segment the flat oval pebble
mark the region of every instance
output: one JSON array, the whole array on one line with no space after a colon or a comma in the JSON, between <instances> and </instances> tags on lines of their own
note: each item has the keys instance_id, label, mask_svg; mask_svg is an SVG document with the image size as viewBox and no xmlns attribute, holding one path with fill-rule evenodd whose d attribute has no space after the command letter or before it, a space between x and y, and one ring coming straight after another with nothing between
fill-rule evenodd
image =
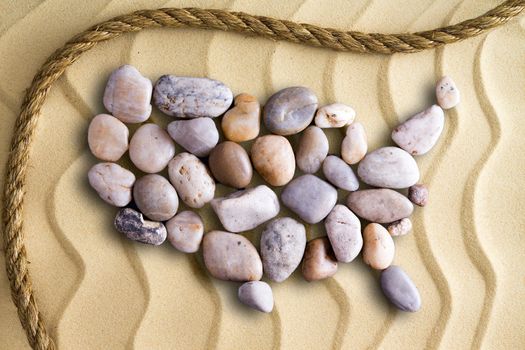
<instances>
[{"instance_id":1,"label":"flat oval pebble","mask_svg":"<svg viewBox=\"0 0 525 350\"><path fill-rule=\"evenodd\" d=\"M330 183L339 188L348 191L354 191L358 190L359 186L359 181L357 177L352 170L349 165L340 158L336 156L331 155L326 158L323 163L323 173L325 177Z\"/></svg>"},{"instance_id":2,"label":"flat oval pebble","mask_svg":"<svg viewBox=\"0 0 525 350\"><path fill-rule=\"evenodd\" d=\"M353 108L347 105L340 103L333 103L319 108L316 114L315 119L315 123L318 127L323 128L339 128L350 124L354 121L356 113Z\"/></svg>"},{"instance_id":3,"label":"flat oval pebble","mask_svg":"<svg viewBox=\"0 0 525 350\"><path fill-rule=\"evenodd\" d=\"M290 87L280 90L271 96L264 107L263 117L265 125L270 132L280 135L292 135L300 132L306 128L312 121L318 105L318 100L313 91L305 87Z\"/></svg>"},{"instance_id":4,"label":"flat oval pebble","mask_svg":"<svg viewBox=\"0 0 525 350\"><path fill-rule=\"evenodd\" d=\"M306 247L302 269L303 277L308 281L315 281L331 277L337 272L338 264L328 240L326 237L320 237L309 241Z\"/></svg>"},{"instance_id":5,"label":"flat oval pebble","mask_svg":"<svg viewBox=\"0 0 525 350\"><path fill-rule=\"evenodd\" d=\"M391 265L395 254L395 246L391 236L388 232L382 225L375 223L370 223L365 228L363 232L364 245L363 252L363 261L368 265L375 269L380 270L384 269Z\"/></svg>"},{"instance_id":6,"label":"flat oval pebble","mask_svg":"<svg viewBox=\"0 0 525 350\"><path fill-rule=\"evenodd\" d=\"M236 188L243 188L249 185L251 181L253 173L251 162L248 154L243 147L236 143L228 140L217 145L212 151L209 156L208 163L211 171L216 180L224 185Z\"/></svg>"},{"instance_id":7,"label":"flat oval pebble","mask_svg":"<svg viewBox=\"0 0 525 350\"><path fill-rule=\"evenodd\" d=\"M382 291L389 301L400 310L410 312L417 312L421 307L421 298L418 290L408 275L398 266L393 265L381 272L381 279L380 277Z\"/></svg>"},{"instance_id":8,"label":"flat oval pebble","mask_svg":"<svg viewBox=\"0 0 525 350\"><path fill-rule=\"evenodd\" d=\"M225 137L229 140L236 142L242 142L254 139L259 135L260 129L260 119L261 111L260 104L254 96L244 93L235 96L234 107L228 111L226 113L222 119L222 129Z\"/></svg>"},{"instance_id":9,"label":"flat oval pebble","mask_svg":"<svg viewBox=\"0 0 525 350\"><path fill-rule=\"evenodd\" d=\"M366 155L364 159L359 163L358 170L358 176L364 182L372 186L397 189L407 188L415 184L419 179L420 175L417 163L412 156L402 149L395 147L382 147Z\"/></svg>"},{"instance_id":10,"label":"flat oval pebble","mask_svg":"<svg viewBox=\"0 0 525 350\"><path fill-rule=\"evenodd\" d=\"M123 65L111 73L104 92L103 101L105 107L113 116L126 123L138 123L146 121L149 117L153 108L150 103L152 94L152 84L150 80L142 76L136 68L130 65Z\"/></svg>"},{"instance_id":11,"label":"flat oval pebble","mask_svg":"<svg viewBox=\"0 0 525 350\"><path fill-rule=\"evenodd\" d=\"M204 157L208 156L211 150L215 147L219 140L219 134L214 121L209 118L202 117L189 120L180 120L174 121L168 124L167 130L169 134L175 142L191 153L199 157Z\"/></svg>"},{"instance_id":12,"label":"flat oval pebble","mask_svg":"<svg viewBox=\"0 0 525 350\"><path fill-rule=\"evenodd\" d=\"M175 154L175 145L167 132L157 125L152 123L148 123L143 125L136 130L130 141L129 152L130 159L137 168L147 173L156 173L162 171L168 164Z\"/></svg>"},{"instance_id":13,"label":"flat oval pebble","mask_svg":"<svg viewBox=\"0 0 525 350\"><path fill-rule=\"evenodd\" d=\"M225 229L232 232L240 232L250 230L271 219L278 215L280 208L279 202L276 194L267 185L261 185L254 188L235 192L225 197L216 198L211 201L211 205Z\"/></svg>"},{"instance_id":14,"label":"flat oval pebble","mask_svg":"<svg viewBox=\"0 0 525 350\"><path fill-rule=\"evenodd\" d=\"M300 218L308 223L313 224L320 222L326 217L335 205L337 200L337 193L336 189L326 182L311 174L306 174L295 179L286 186L281 195L281 199L284 205L297 214Z\"/></svg>"},{"instance_id":15,"label":"flat oval pebble","mask_svg":"<svg viewBox=\"0 0 525 350\"><path fill-rule=\"evenodd\" d=\"M417 114L395 128L392 132L391 136L393 141L400 147L412 155L422 155L431 150L439 138L443 130L444 124L444 112L439 106L434 105L429 108Z\"/></svg>"},{"instance_id":16,"label":"flat oval pebble","mask_svg":"<svg viewBox=\"0 0 525 350\"><path fill-rule=\"evenodd\" d=\"M253 165L256 170L263 178L267 182L273 186L282 186L286 184L293 178L295 171L295 158L292 147L288 140L282 136L274 135L265 135L256 139L251 149L251 157Z\"/></svg>"},{"instance_id":17,"label":"flat oval pebble","mask_svg":"<svg viewBox=\"0 0 525 350\"><path fill-rule=\"evenodd\" d=\"M269 313L273 310L274 303L272 290L270 286L266 283L261 281L252 281L242 284L239 288L238 293L238 297L241 302L249 307L262 312Z\"/></svg>"},{"instance_id":18,"label":"flat oval pebble","mask_svg":"<svg viewBox=\"0 0 525 350\"><path fill-rule=\"evenodd\" d=\"M203 253L205 265L212 276L218 279L230 281L236 281L240 282L260 280L263 273L262 262L256 249L250 241L241 235L223 231L212 231L204 235L203 244Z\"/></svg>"},{"instance_id":19,"label":"flat oval pebble","mask_svg":"<svg viewBox=\"0 0 525 350\"><path fill-rule=\"evenodd\" d=\"M427 205L426 204L428 203L429 193L427 186L426 186L422 184L417 184L410 187L408 193L408 197L411 202L417 205L422 207Z\"/></svg>"},{"instance_id":20,"label":"flat oval pebble","mask_svg":"<svg viewBox=\"0 0 525 350\"><path fill-rule=\"evenodd\" d=\"M329 147L329 142L323 130L315 126L309 126L302 134L300 138L296 155L297 166L305 173L309 173L311 174L317 172L321 166L328 153Z\"/></svg>"},{"instance_id":21,"label":"flat oval pebble","mask_svg":"<svg viewBox=\"0 0 525 350\"><path fill-rule=\"evenodd\" d=\"M88 173L89 184L94 188L102 199L109 204L119 207L125 206L131 202L132 198L132 187L136 179L133 173L117 164L113 163L98 163L91 168Z\"/></svg>"},{"instance_id":22,"label":"flat oval pebble","mask_svg":"<svg viewBox=\"0 0 525 350\"><path fill-rule=\"evenodd\" d=\"M335 255L338 261L348 263L355 259L362 249L363 243L361 232L361 226L359 218L346 207L346 206L338 204L332 210L325 221L325 229Z\"/></svg>"},{"instance_id":23,"label":"flat oval pebble","mask_svg":"<svg viewBox=\"0 0 525 350\"><path fill-rule=\"evenodd\" d=\"M91 120L88 130L88 145L93 155L99 159L112 162L119 160L128 149L129 131L125 124L113 116L106 114L99 114Z\"/></svg>"},{"instance_id":24,"label":"flat oval pebble","mask_svg":"<svg viewBox=\"0 0 525 350\"><path fill-rule=\"evenodd\" d=\"M436 87L436 95L437 101L441 108L445 109L449 109L454 107L459 104L460 100L460 93L454 81L448 76L445 76L437 82Z\"/></svg>"},{"instance_id":25,"label":"flat oval pebble","mask_svg":"<svg viewBox=\"0 0 525 350\"><path fill-rule=\"evenodd\" d=\"M355 164L362 160L365 156L367 152L368 148L367 142L367 138L364 127L361 123L357 122L353 122L346 130L345 136L341 144L341 156L344 161L350 165Z\"/></svg>"},{"instance_id":26,"label":"flat oval pebble","mask_svg":"<svg viewBox=\"0 0 525 350\"><path fill-rule=\"evenodd\" d=\"M168 164L168 168L169 178L183 202L191 208L200 208L213 199L215 192L215 183L213 179L210 175L205 165L195 156L191 154L184 152L174 157Z\"/></svg>"},{"instance_id":27,"label":"flat oval pebble","mask_svg":"<svg viewBox=\"0 0 525 350\"><path fill-rule=\"evenodd\" d=\"M388 225L387 229L391 236L400 236L408 234L412 229L412 223L410 219L408 218L404 218L402 219L394 222L389 225Z\"/></svg>"},{"instance_id":28,"label":"flat oval pebble","mask_svg":"<svg viewBox=\"0 0 525 350\"><path fill-rule=\"evenodd\" d=\"M142 214L152 220L159 221L166 221L173 217L176 213L178 208L179 202L176 190L169 182L167 179L160 175L154 174L149 174L137 180L133 188L133 196L135 203Z\"/></svg>"},{"instance_id":29,"label":"flat oval pebble","mask_svg":"<svg viewBox=\"0 0 525 350\"><path fill-rule=\"evenodd\" d=\"M118 232L125 234L129 239L143 243L154 245L159 245L163 243L168 235L165 227L162 223L153 221L147 221L143 219L143 215L139 212L130 208L125 208L118 211L114 221L114 225Z\"/></svg>"},{"instance_id":30,"label":"flat oval pebble","mask_svg":"<svg viewBox=\"0 0 525 350\"><path fill-rule=\"evenodd\" d=\"M299 265L303 257L306 245L306 231L304 225L293 219L288 217L284 217L273 220L269 223L261 234L260 248L264 272L269 279L276 282L281 282L287 279L296 269Z\"/></svg>"},{"instance_id":31,"label":"flat oval pebble","mask_svg":"<svg viewBox=\"0 0 525 350\"><path fill-rule=\"evenodd\" d=\"M178 250L185 253L194 253L198 251L204 234L204 225L200 216L196 213L192 211L182 211L175 216L166 223L167 234L169 242Z\"/></svg>"},{"instance_id":32,"label":"flat oval pebble","mask_svg":"<svg viewBox=\"0 0 525 350\"><path fill-rule=\"evenodd\" d=\"M221 115L232 105L233 96L232 92L226 85L219 81L206 78L180 77L172 75L164 75L159 78L155 85L153 95L153 100L156 106L163 112L168 115L181 118L212 117L216 117Z\"/></svg>"},{"instance_id":33,"label":"flat oval pebble","mask_svg":"<svg viewBox=\"0 0 525 350\"><path fill-rule=\"evenodd\" d=\"M413 211L413 205L405 196L393 190L387 189L371 189L367 190L363 190L350 193L347 199L347 206L357 215L362 218L372 222L383 223L390 223L410 216Z\"/></svg>"}]
</instances>

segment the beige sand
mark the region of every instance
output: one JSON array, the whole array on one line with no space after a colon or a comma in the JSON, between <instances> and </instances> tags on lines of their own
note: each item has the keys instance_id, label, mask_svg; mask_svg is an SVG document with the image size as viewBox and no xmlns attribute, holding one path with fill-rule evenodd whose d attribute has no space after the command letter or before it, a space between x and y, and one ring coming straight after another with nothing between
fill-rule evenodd
<instances>
[{"instance_id":1,"label":"beige sand","mask_svg":"<svg viewBox=\"0 0 525 350\"><path fill-rule=\"evenodd\" d=\"M104 43L83 56L53 88L41 116L31 160L25 211L27 246L36 295L52 334L62 349L136 348L140 349L183 348L256 349L353 348L419 349L424 347L448 349L480 348L493 349L524 349L525 299L524 231L525 164L525 16L488 35L435 51L390 57L379 57L345 54L229 34L191 30L151 30ZM300 84L314 88L323 104L336 101L351 104L368 132L371 150L387 143L389 131L395 124L430 104L432 84L444 73L453 76L462 92L462 104L446 114L445 132L433 152L418 158L424 181L431 189L430 205L414 212L414 233L396 240L397 251L395 263L403 266L417 284L423 299L423 309L417 314L403 314L389 307L379 291L377 277L361 261L341 266L334 279L308 284L297 273L285 283L273 285L277 306L271 315L256 314L239 305L235 297L236 284L215 281L206 276L200 256L182 255L167 244L157 249L126 241L110 227L115 210L99 200L87 184L86 171L96 161L89 153L85 139L88 121L94 114L103 112L102 93L107 74L118 65L130 62L153 80L163 73L211 77L225 81L236 93L249 92L264 101L270 93L287 86ZM42 61L68 38L96 22L139 8L174 6L220 7L341 28L388 32L427 29L473 17L496 5L499 1L456 0L364 1L334 1L330 4L312 0L258 2L232 1L135 1L133 5L114 1L28 0L0 4L0 169L3 175L13 123L24 91ZM3 262L0 258L0 349L20 349L28 347L9 295ZM340 134L331 131L331 152L337 152ZM219 227L217 220L205 209L207 228ZM309 227L309 238L324 235L320 226ZM155 111L153 120L164 125L170 119ZM256 242L258 232L246 235Z\"/></svg>"}]
</instances>

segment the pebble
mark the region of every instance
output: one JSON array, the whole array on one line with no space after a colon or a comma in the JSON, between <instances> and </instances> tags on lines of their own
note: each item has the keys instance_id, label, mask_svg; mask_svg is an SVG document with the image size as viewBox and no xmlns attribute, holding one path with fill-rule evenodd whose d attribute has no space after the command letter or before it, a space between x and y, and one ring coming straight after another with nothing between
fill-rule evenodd
<instances>
[{"instance_id":1,"label":"pebble","mask_svg":"<svg viewBox=\"0 0 525 350\"><path fill-rule=\"evenodd\" d=\"M98 163L91 168L88 173L88 179L90 184L97 192L102 199L111 205L118 207L123 207L130 203L132 199L132 187L136 179L133 173L117 164L113 163Z\"/></svg>"},{"instance_id":2,"label":"pebble","mask_svg":"<svg viewBox=\"0 0 525 350\"><path fill-rule=\"evenodd\" d=\"M362 218L372 222L383 223L390 223L410 216L413 211L413 205L405 196L396 191L388 189L371 189L367 190L363 190L350 193L347 199L347 206L357 215Z\"/></svg>"},{"instance_id":3,"label":"pebble","mask_svg":"<svg viewBox=\"0 0 525 350\"><path fill-rule=\"evenodd\" d=\"M88 129L88 145L93 155L99 159L110 162L114 162L120 159L128 149L129 131L125 124L113 116L106 114L99 114L92 119Z\"/></svg>"},{"instance_id":4,"label":"pebble","mask_svg":"<svg viewBox=\"0 0 525 350\"><path fill-rule=\"evenodd\" d=\"M281 195L281 199L284 205L297 214L300 218L308 223L313 224L320 222L327 216L335 205L337 200L337 193L336 189L326 182L311 174L306 174L295 179L286 186Z\"/></svg>"},{"instance_id":5,"label":"pebble","mask_svg":"<svg viewBox=\"0 0 525 350\"><path fill-rule=\"evenodd\" d=\"M400 148L394 147L382 147L366 155L364 159L359 163L358 170L358 176L364 182L372 186L397 189L406 188L415 184L419 179L420 175L417 163L411 155Z\"/></svg>"},{"instance_id":6,"label":"pebble","mask_svg":"<svg viewBox=\"0 0 525 350\"><path fill-rule=\"evenodd\" d=\"M204 117L187 120L180 120L174 121L168 124L167 130L169 134L175 142L191 153L199 157L204 157L208 156L210 152L217 144L219 140L219 134L215 123L212 119Z\"/></svg>"},{"instance_id":7,"label":"pebble","mask_svg":"<svg viewBox=\"0 0 525 350\"><path fill-rule=\"evenodd\" d=\"M140 211L148 218L155 221L165 221L170 219L176 214L179 203L177 192L167 179L160 175L156 174L149 174L137 180L133 188L133 196L135 203Z\"/></svg>"},{"instance_id":8,"label":"pebble","mask_svg":"<svg viewBox=\"0 0 525 350\"><path fill-rule=\"evenodd\" d=\"M392 238L386 229L378 223L370 223L365 228L363 234L364 242L363 255L363 259L366 264L377 270L382 270L390 266L394 258L395 252L395 246Z\"/></svg>"},{"instance_id":9,"label":"pebble","mask_svg":"<svg viewBox=\"0 0 525 350\"><path fill-rule=\"evenodd\" d=\"M454 81L448 76L444 76L436 85L436 95L438 103L443 109L449 109L454 107L459 104L460 100L460 93Z\"/></svg>"},{"instance_id":10,"label":"pebble","mask_svg":"<svg viewBox=\"0 0 525 350\"><path fill-rule=\"evenodd\" d=\"M328 238L338 261L347 263L353 261L361 251L363 245L363 241L361 233L361 225L358 217L347 208L346 206L338 204L332 210L325 221L325 227Z\"/></svg>"},{"instance_id":11,"label":"pebble","mask_svg":"<svg viewBox=\"0 0 525 350\"><path fill-rule=\"evenodd\" d=\"M179 77L171 75L164 75L159 78L155 85L153 93L153 100L156 106L163 112L168 115L181 118L212 117L216 117L222 115L229 108L232 103L233 97L232 91L224 84L216 80L205 78Z\"/></svg>"},{"instance_id":12,"label":"pebble","mask_svg":"<svg viewBox=\"0 0 525 350\"><path fill-rule=\"evenodd\" d=\"M259 103L255 97L245 93L243 93L236 96L234 102L234 107L227 112L222 119L222 129L225 137L229 140L236 142L242 142L254 139L257 137L260 131L260 126L261 108Z\"/></svg>"},{"instance_id":13,"label":"pebble","mask_svg":"<svg viewBox=\"0 0 525 350\"><path fill-rule=\"evenodd\" d=\"M262 262L256 249L250 241L241 235L223 231L212 231L204 235L203 244L203 253L205 265L212 276L220 280L235 281L239 282L260 280L262 276L263 272Z\"/></svg>"},{"instance_id":14,"label":"pebble","mask_svg":"<svg viewBox=\"0 0 525 350\"><path fill-rule=\"evenodd\" d=\"M279 202L276 194L267 185L261 185L254 188L235 192L227 196L213 199L211 205L225 229L231 232L240 232L250 230L271 219L278 215L280 208Z\"/></svg>"},{"instance_id":15,"label":"pebble","mask_svg":"<svg viewBox=\"0 0 525 350\"><path fill-rule=\"evenodd\" d=\"M249 307L257 310L262 312L269 313L273 310L274 303L272 290L270 286L266 283L262 281L251 281L243 284L239 287L238 293L238 297L241 302Z\"/></svg>"},{"instance_id":16,"label":"pebble","mask_svg":"<svg viewBox=\"0 0 525 350\"><path fill-rule=\"evenodd\" d=\"M267 182L273 186L282 186L286 184L293 178L295 171L295 158L291 144L285 137L276 135L266 135L257 138L251 148L251 159L256 170L263 178Z\"/></svg>"},{"instance_id":17,"label":"pebble","mask_svg":"<svg viewBox=\"0 0 525 350\"><path fill-rule=\"evenodd\" d=\"M365 156L367 152L368 148L367 142L367 138L364 127L361 123L357 122L353 122L346 130L346 135L343 140L341 146L341 155L344 161L350 165L355 164L362 160Z\"/></svg>"},{"instance_id":18,"label":"pebble","mask_svg":"<svg viewBox=\"0 0 525 350\"><path fill-rule=\"evenodd\" d=\"M200 208L213 199L215 191L215 183L213 179L210 175L205 165L195 156L189 153L183 152L174 157L168 164L168 168L169 178L183 202L191 208Z\"/></svg>"},{"instance_id":19,"label":"pebble","mask_svg":"<svg viewBox=\"0 0 525 350\"><path fill-rule=\"evenodd\" d=\"M408 198L415 204L422 207L427 205L428 201L429 193L427 186L426 186L422 184L417 184L410 187L408 193Z\"/></svg>"},{"instance_id":20,"label":"pebble","mask_svg":"<svg viewBox=\"0 0 525 350\"><path fill-rule=\"evenodd\" d=\"M121 121L127 123L140 123L146 121L149 117L153 108L150 103L152 94L152 84L150 80L142 76L136 68L130 65L123 65L111 73L104 92L103 101L105 108Z\"/></svg>"},{"instance_id":21,"label":"pebble","mask_svg":"<svg viewBox=\"0 0 525 350\"><path fill-rule=\"evenodd\" d=\"M271 96L265 105L263 115L264 123L269 131L275 134L282 135L292 135L300 132L306 128L312 121L318 105L318 100L313 91L305 87L291 87L280 90Z\"/></svg>"},{"instance_id":22,"label":"pebble","mask_svg":"<svg viewBox=\"0 0 525 350\"><path fill-rule=\"evenodd\" d=\"M393 265L382 271L380 281L383 292L389 301L399 309L403 311L414 312L418 311L421 307L421 298L418 290L408 275L398 266Z\"/></svg>"},{"instance_id":23,"label":"pebble","mask_svg":"<svg viewBox=\"0 0 525 350\"><path fill-rule=\"evenodd\" d=\"M287 279L296 269L299 265L304 254L306 243L306 233L304 225L293 219L288 217L282 217L274 220L269 223L261 234L260 248L263 264L263 269L267 277L271 280L277 282L281 282Z\"/></svg>"},{"instance_id":24,"label":"pebble","mask_svg":"<svg viewBox=\"0 0 525 350\"><path fill-rule=\"evenodd\" d=\"M136 130L130 141L129 152L130 159L137 168L147 173L156 173L162 171L175 154L175 146L168 133L156 124L150 123L143 125Z\"/></svg>"},{"instance_id":25,"label":"pebble","mask_svg":"<svg viewBox=\"0 0 525 350\"><path fill-rule=\"evenodd\" d=\"M251 181L253 173L251 162L247 153L243 147L236 143L231 141L226 141L217 145L210 154L208 162L211 171L216 180L224 185L236 188L243 188L249 185Z\"/></svg>"},{"instance_id":26,"label":"pebble","mask_svg":"<svg viewBox=\"0 0 525 350\"><path fill-rule=\"evenodd\" d=\"M422 155L431 150L439 138L443 130L444 124L444 112L439 106L434 105L429 108L417 114L395 128L392 132L391 136L393 141L400 147L412 155Z\"/></svg>"},{"instance_id":27,"label":"pebble","mask_svg":"<svg viewBox=\"0 0 525 350\"><path fill-rule=\"evenodd\" d=\"M297 167L305 173L309 173L311 174L317 172L321 166L328 153L329 147L329 142L323 130L315 126L309 126L302 134L300 138L296 155Z\"/></svg>"},{"instance_id":28,"label":"pebble","mask_svg":"<svg viewBox=\"0 0 525 350\"><path fill-rule=\"evenodd\" d=\"M169 242L178 250L185 253L194 253L198 251L204 234L204 225L201 218L197 213L187 210L189 211L182 211L167 222L166 226Z\"/></svg>"},{"instance_id":29,"label":"pebble","mask_svg":"<svg viewBox=\"0 0 525 350\"><path fill-rule=\"evenodd\" d=\"M354 173L350 166L346 163L340 158L336 156L330 155L324 160L323 165L323 173L326 179L335 186L343 190L350 191L354 191L358 190L359 186L359 181L357 177Z\"/></svg>"},{"instance_id":30,"label":"pebble","mask_svg":"<svg viewBox=\"0 0 525 350\"><path fill-rule=\"evenodd\" d=\"M303 276L308 282L324 279L333 276L337 272L338 264L328 240L326 237L320 237L309 241L306 247L302 269Z\"/></svg>"},{"instance_id":31,"label":"pebble","mask_svg":"<svg viewBox=\"0 0 525 350\"><path fill-rule=\"evenodd\" d=\"M144 243L154 245L160 245L166 240L167 234L165 226L162 223L154 221L147 221L143 219L143 215L139 212L130 208L122 208L117 214L114 221L114 225L118 232L125 234L127 238Z\"/></svg>"},{"instance_id":32,"label":"pebble","mask_svg":"<svg viewBox=\"0 0 525 350\"><path fill-rule=\"evenodd\" d=\"M391 236L400 236L408 234L412 229L412 223L410 219L408 218L403 218L403 219L396 221L389 225L388 225L387 229Z\"/></svg>"},{"instance_id":33,"label":"pebble","mask_svg":"<svg viewBox=\"0 0 525 350\"><path fill-rule=\"evenodd\" d=\"M353 108L347 105L340 103L334 103L319 108L316 114L315 119L315 123L318 127L323 128L339 128L350 124L354 121L356 114Z\"/></svg>"}]
</instances>

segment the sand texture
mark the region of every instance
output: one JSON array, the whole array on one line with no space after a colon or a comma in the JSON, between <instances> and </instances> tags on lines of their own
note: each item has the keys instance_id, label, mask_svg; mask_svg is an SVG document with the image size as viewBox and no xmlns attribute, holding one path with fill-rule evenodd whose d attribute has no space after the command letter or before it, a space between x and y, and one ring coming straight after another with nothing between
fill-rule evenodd
<instances>
[{"instance_id":1,"label":"sand texture","mask_svg":"<svg viewBox=\"0 0 525 350\"><path fill-rule=\"evenodd\" d=\"M525 15L486 35L441 49L409 55L377 56L341 53L225 33L190 30L148 30L100 44L80 58L52 88L41 114L32 150L24 214L27 249L36 296L51 333L62 349L363 349L367 348L398 349L525 349L525 266L523 262L525 245ZM212 280L204 269L201 254L183 255L167 244L156 248L127 241L111 227L116 210L103 203L88 185L86 172L96 161L87 148L87 126L93 115L103 112L102 93L109 72L124 63L131 63L154 82L163 73L222 79L236 93L248 92L264 102L272 93L287 86L302 85L313 88L322 103L341 102L353 106L368 133L370 150L390 144L389 133L396 124L433 103L433 85L444 73L453 77L462 92L460 107L446 112L445 130L434 150L417 159L424 181L430 188L430 204L413 215L414 233L396 239L395 264L403 266L419 288L424 303L420 313L405 314L390 307L380 293L378 276L360 261L341 265L334 279L307 284L298 272L282 284L272 284L276 301L273 314L259 314L240 305L236 299L237 284ZM0 170L3 175L12 131L24 90L43 61L70 37L97 22L137 9L176 6L191 6L224 8L335 27L384 32L397 32L430 29L476 16L501 2L484 0L330 1L299 0L281 1L107 1L26 0L1 2L0 10ZM29 347L10 298L3 256L0 261L0 349L25 349ZM201 211L207 230L221 226L208 206ZM340 131L329 131L331 153L339 153ZM308 226L308 239L326 234L320 225ZM171 120L154 108L152 120L164 126ZM261 229L245 234L258 245ZM219 187L218 195L229 190Z\"/></svg>"}]
</instances>

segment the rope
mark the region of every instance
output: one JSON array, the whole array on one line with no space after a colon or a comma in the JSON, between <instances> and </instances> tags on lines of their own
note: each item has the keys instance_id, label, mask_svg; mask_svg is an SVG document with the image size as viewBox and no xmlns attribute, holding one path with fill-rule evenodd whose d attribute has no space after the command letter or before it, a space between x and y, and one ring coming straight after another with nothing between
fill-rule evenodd
<instances>
[{"instance_id":1,"label":"rope","mask_svg":"<svg viewBox=\"0 0 525 350\"><path fill-rule=\"evenodd\" d=\"M138 11L127 15L114 18L96 25L74 37L48 59L35 76L30 87L26 92L16 124L9 155L4 193L4 213L3 217L6 270L10 282L12 298L17 308L19 317L30 344L35 349L55 349L55 345L46 328L33 293L23 235L23 203L30 148L41 108L53 83L62 75L66 68L99 42L109 40L129 32L135 32L152 27L170 27L175 28L188 27L212 30L231 31L256 36L342 51L379 54L408 53L434 48L478 35L505 23L525 9L525 0L509 0L476 18L438 29L413 33L391 34L365 33L353 31L344 31L307 24L223 10L190 8L171 8Z\"/></svg>"}]
</instances>

